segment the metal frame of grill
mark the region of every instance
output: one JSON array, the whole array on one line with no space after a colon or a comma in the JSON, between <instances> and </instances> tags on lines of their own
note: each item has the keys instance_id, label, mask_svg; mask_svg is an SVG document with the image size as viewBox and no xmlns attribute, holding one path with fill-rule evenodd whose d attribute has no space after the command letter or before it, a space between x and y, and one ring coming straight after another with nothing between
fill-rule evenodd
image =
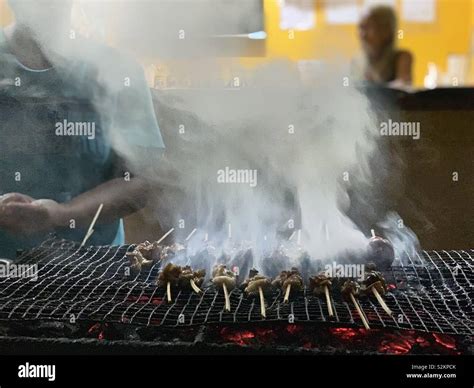
<instances>
[{"instance_id":1,"label":"metal frame of grill","mask_svg":"<svg viewBox=\"0 0 474 388\"><path fill-rule=\"evenodd\" d=\"M36 248L23 254L17 264L39 264L39 275L36 281L26 278L0 278L0 321L46 320L67 321L89 321L117 323L156 327L185 327L207 324L239 324L274 321L355 326L361 326L361 322L354 308L345 302L337 291L332 292L335 317L329 319L325 299L309 294L306 289L298 294L287 304L283 304L283 297L278 290L267 297L267 319L260 317L258 299L248 298L238 288L231 292L231 312L224 312L224 295L211 287L206 287L203 295L181 291L175 294L172 303L166 303L165 290L155 286L154 281L159 271L159 262L148 271L128 277L124 275L129 264L125 254L133 249L133 245L80 248L74 242L52 238ZM474 297L474 250L455 251L421 251L412 257L408 254L384 275L389 283L397 284L397 288L387 294L385 300L394 313L393 317L388 316L374 300L362 297L360 301L372 328L407 329L469 336L474 334L474 321L472 301Z\"/></svg>"}]
</instances>

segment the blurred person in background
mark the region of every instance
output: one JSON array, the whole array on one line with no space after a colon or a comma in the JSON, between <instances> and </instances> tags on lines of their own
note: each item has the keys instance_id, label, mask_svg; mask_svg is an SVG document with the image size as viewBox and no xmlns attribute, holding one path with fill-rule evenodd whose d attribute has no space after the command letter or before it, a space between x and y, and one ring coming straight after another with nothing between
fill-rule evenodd
<instances>
[{"instance_id":1,"label":"blurred person in background","mask_svg":"<svg viewBox=\"0 0 474 388\"><path fill-rule=\"evenodd\" d=\"M352 62L351 67L352 76L357 80L399 88L406 88L411 86L412 82L412 71L413 57L409 51L396 49L397 18L393 9L388 6L375 6L366 11L359 23L359 35L362 51Z\"/></svg>"}]
</instances>

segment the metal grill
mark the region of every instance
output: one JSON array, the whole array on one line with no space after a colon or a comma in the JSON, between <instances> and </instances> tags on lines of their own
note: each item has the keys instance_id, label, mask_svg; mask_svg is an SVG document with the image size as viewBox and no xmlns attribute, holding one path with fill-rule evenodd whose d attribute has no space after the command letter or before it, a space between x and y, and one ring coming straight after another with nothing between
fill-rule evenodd
<instances>
[{"instance_id":1,"label":"metal grill","mask_svg":"<svg viewBox=\"0 0 474 388\"><path fill-rule=\"evenodd\" d=\"M18 278L0 278L0 321L30 320L91 321L132 324L142 326L184 327L211 323L240 324L267 321L282 321L361 326L360 318L352 305L347 304L335 289L332 294L335 317L329 318L325 299L314 296L305 290L299 293L287 304L283 303L283 296L279 290L267 296L267 319L260 317L259 299L247 298L238 288L231 291L231 312L224 312L224 294L211 287L205 287L203 295L177 290L171 304L166 301L166 291L153 285L160 267L158 263L148 271L135 275L126 275L129 262L125 255L133 246L79 248L75 243L52 238L40 246L22 255L17 264L38 264L38 279ZM450 334L474 335L474 325L472 301L474 297L473 277L474 269L473 250L459 251L421 251L412 257L407 254L388 272L384 274L388 283L396 285L384 298L394 314L389 317L372 298L361 298L360 302L369 320L371 327L409 329Z\"/></svg>"}]
</instances>

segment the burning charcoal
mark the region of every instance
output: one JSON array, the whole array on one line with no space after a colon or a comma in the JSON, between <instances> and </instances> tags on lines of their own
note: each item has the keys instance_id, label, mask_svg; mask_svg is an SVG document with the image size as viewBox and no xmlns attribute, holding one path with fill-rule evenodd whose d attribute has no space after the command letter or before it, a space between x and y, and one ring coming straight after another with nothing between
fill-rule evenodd
<instances>
[{"instance_id":1,"label":"burning charcoal","mask_svg":"<svg viewBox=\"0 0 474 388\"><path fill-rule=\"evenodd\" d=\"M299 291L303 290L304 286L303 280L297 269L293 267L290 271L283 271L273 280L272 285L276 287L281 288L284 293L284 303L288 303L291 290Z\"/></svg>"},{"instance_id":2,"label":"burning charcoal","mask_svg":"<svg viewBox=\"0 0 474 388\"><path fill-rule=\"evenodd\" d=\"M388 269L392 264L395 258L395 254L393 246L388 240L381 237L375 235L374 231L372 229L372 236L369 240L367 248L367 257L368 261L372 261L377 264L380 268L384 269Z\"/></svg>"},{"instance_id":3,"label":"burning charcoal","mask_svg":"<svg viewBox=\"0 0 474 388\"><path fill-rule=\"evenodd\" d=\"M199 294L203 292L199 287L203 284L206 272L203 270L194 271L190 266L184 266L181 270L178 281L179 287L183 289L187 289L192 288L195 293Z\"/></svg>"},{"instance_id":4,"label":"burning charcoal","mask_svg":"<svg viewBox=\"0 0 474 388\"><path fill-rule=\"evenodd\" d=\"M365 279L363 283L366 293L372 293L376 298L379 303L386 313L391 316L392 312L383 299L381 295L385 295L387 288L386 282L382 274L374 269L372 269L366 273Z\"/></svg>"},{"instance_id":5,"label":"burning charcoal","mask_svg":"<svg viewBox=\"0 0 474 388\"><path fill-rule=\"evenodd\" d=\"M172 302L171 291L171 286L177 287L179 282L179 277L181 276L182 268L179 266L169 263L160 271L157 281L157 286L162 287L166 287L167 291L167 298L168 302Z\"/></svg>"},{"instance_id":6,"label":"burning charcoal","mask_svg":"<svg viewBox=\"0 0 474 388\"><path fill-rule=\"evenodd\" d=\"M283 249L277 249L270 255L263 257L262 264L263 272L267 274L271 277L277 277L281 270L288 267L290 262L290 258L284 253Z\"/></svg>"},{"instance_id":7,"label":"burning charcoal","mask_svg":"<svg viewBox=\"0 0 474 388\"><path fill-rule=\"evenodd\" d=\"M225 265L220 264L220 265L215 266L212 274L213 278L212 279L213 284L217 287L222 287L224 292L225 300L225 310L230 312L230 304L229 291L235 288L236 284L235 274L231 271L227 269Z\"/></svg>"},{"instance_id":8,"label":"burning charcoal","mask_svg":"<svg viewBox=\"0 0 474 388\"><path fill-rule=\"evenodd\" d=\"M257 269L252 269L249 274L249 278L242 284L244 291L247 295L259 295L260 301L260 308L262 317L266 318L266 314L264 294L270 291L272 284L270 278L262 275L259 275Z\"/></svg>"},{"instance_id":9,"label":"burning charcoal","mask_svg":"<svg viewBox=\"0 0 474 388\"><path fill-rule=\"evenodd\" d=\"M325 272L320 272L319 274L309 278L309 289L316 295L325 295L328 309L328 313L330 317L333 317L334 315L330 293L330 288L332 285L331 278L327 276Z\"/></svg>"},{"instance_id":10,"label":"burning charcoal","mask_svg":"<svg viewBox=\"0 0 474 388\"><path fill-rule=\"evenodd\" d=\"M360 292L360 287L358 283L352 280L347 280L343 285L341 289L341 293L343 298L348 302L352 302L358 313L366 329L370 329L367 318L364 313L361 306L356 298Z\"/></svg>"}]
</instances>

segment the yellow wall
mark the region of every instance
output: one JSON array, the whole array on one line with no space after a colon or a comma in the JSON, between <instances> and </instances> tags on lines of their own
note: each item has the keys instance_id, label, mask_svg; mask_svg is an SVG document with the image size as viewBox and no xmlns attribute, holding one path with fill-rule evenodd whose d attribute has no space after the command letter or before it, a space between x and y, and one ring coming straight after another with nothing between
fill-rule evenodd
<instances>
[{"instance_id":1,"label":"yellow wall","mask_svg":"<svg viewBox=\"0 0 474 388\"><path fill-rule=\"evenodd\" d=\"M399 47L408 49L415 55L415 62L414 73L416 86L422 86L428 62L435 62L440 70L445 72L447 56L451 54L462 54L471 60L470 66L471 72L469 79L474 84L474 65L472 58L474 53L470 52L471 39L474 34L474 0L436 0L436 13L437 17L435 23L427 24L400 23L399 28L404 32L404 38L399 41ZM348 60L359 50L359 44L357 38L357 30L355 25L336 26L327 24L325 20L324 0L317 0L315 5L317 16L316 28L309 31L295 31L294 39L289 39L288 32L279 29L279 11L278 0L264 0L265 8L265 22L268 35L266 43L266 54L265 58L244 59L243 63L250 65L257 64L269 59L285 57L293 60L317 58L326 58L338 56ZM0 25L4 25L11 21L11 15L6 4L6 0L0 0ZM397 0L397 10L400 9L401 0Z\"/></svg>"},{"instance_id":2,"label":"yellow wall","mask_svg":"<svg viewBox=\"0 0 474 388\"><path fill-rule=\"evenodd\" d=\"M436 22L431 24L399 23L399 29L403 30L404 38L399 41L399 47L409 49L415 56L414 78L416 86L422 86L428 62L435 62L441 70L445 71L447 55L452 53L469 55L469 50L472 31L474 30L474 0L437 0ZM267 44L267 57L287 57L294 60L316 58L326 58L337 54L348 59L358 52L357 29L355 25L336 26L327 24L325 19L324 4L322 0L316 2L316 11L317 19L315 29L308 31L295 31L294 40L289 40L287 31L279 30L279 8L277 0L265 0L265 16L268 35ZM401 1L397 0L397 11L400 10Z\"/></svg>"}]
</instances>

